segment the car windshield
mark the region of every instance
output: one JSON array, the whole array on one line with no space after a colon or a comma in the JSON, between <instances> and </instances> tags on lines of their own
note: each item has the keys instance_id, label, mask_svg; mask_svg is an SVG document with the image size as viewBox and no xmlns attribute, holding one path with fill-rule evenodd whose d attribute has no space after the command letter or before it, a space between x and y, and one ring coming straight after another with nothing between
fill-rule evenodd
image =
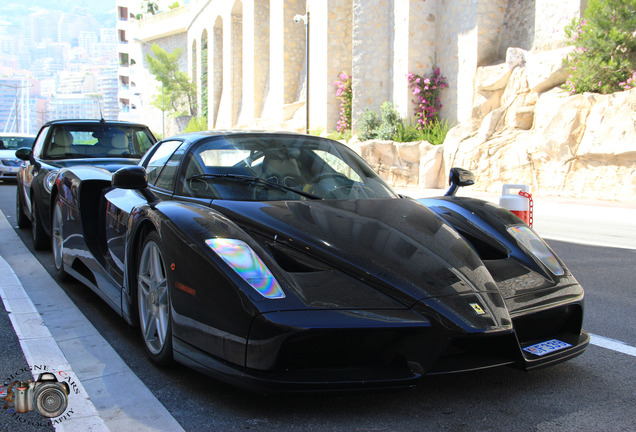
<instances>
[{"instance_id":1,"label":"car windshield","mask_svg":"<svg viewBox=\"0 0 636 432\"><path fill-rule=\"evenodd\" d=\"M274 134L270 136L245 134L215 137L195 147L185 160L183 194L197 197L219 199L264 201L273 200L342 199L394 198L398 197L385 182L352 150L337 142L316 137Z\"/></svg>"},{"instance_id":2,"label":"car windshield","mask_svg":"<svg viewBox=\"0 0 636 432\"><path fill-rule=\"evenodd\" d=\"M145 127L139 126L101 123L93 124L65 124L57 125L53 128L48 145L44 150L44 157L48 159L93 158L111 157L118 158L140 158L153 144L155 140Z\"/></svg>"},{"instance_id":3,"label":"car windshield","mask_svg":"<svg viewBox=\"0 0 636 432\"><path fill-rule=\"evenodd\" d=\"M32 148L35 137L10 136L6 135L4 136L0 136L0 150L16 150L20 148L25 147Z\"/></svg>"}]
</instances>

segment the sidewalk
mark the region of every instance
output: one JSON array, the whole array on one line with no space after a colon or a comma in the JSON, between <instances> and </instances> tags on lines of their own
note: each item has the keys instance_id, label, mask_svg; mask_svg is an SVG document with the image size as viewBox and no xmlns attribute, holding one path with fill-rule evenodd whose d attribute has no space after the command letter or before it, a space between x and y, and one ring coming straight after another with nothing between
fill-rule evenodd
<instances>
[{"instance_id":1,"label":"sidewalk","mask_svg":"<svg viewBox=\"0 0 636 432\"><path fill-rule=\"evenodd\" d=\"M133 430L137 432L170 430L175 431L184 430L92 325L26 247L11 226L2 212L0 213L0 294L28 363L32 367L46 368L58 372L72 384L65 416L59 417L53 425L57 431L126 431ZM7 416L5 422L15 421ZM18 429L20 423L15 419Z\"/></svg>"}]
</instances>

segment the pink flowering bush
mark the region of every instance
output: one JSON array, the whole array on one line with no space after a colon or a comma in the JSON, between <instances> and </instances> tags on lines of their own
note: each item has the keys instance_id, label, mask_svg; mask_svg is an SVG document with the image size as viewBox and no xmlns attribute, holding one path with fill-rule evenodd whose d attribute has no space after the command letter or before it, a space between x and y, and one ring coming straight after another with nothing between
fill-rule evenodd
<instances>
[{"instance_id":1,"label":"pink flowering bush","mask_svg":"<svg viewBox=\"0 0 636 432\"><path fill-rule=\"evenodd\" d=\"M336 96L341 99L340 110L340 118L337 123L337 131L341 133L351 130L352 114L352 84L351 77L344 72L339 75L340 81L335 81L334 84L336 87Z\"/></svg>"},{"instance_id":2,"label":"pink flowering bush","mask_svg":"<svg viewBox=\"0 0 636 432\"><path fill-rule=\"evenodd\" d=\"M629 90L635 88L636 88L636 72L634 72L631 77L630 77L624 82L620 82L619 84L619 88L620 86L622 90Z\"/></svg>"},{"instance_id":3,"label":"pink flowering bush","mask_svg":"<svg viewBox=\"0 0 636 432\"><path fill-rule=\"evenodd\" d=\"M417 106L415 115L419 129L424 129L430 126L438 120L438 114L442 106L440 98L441 89L448 87L447 79L441 73L439 68L434 68L432 73L422 76L412 73L407 74L410 89L415 97L413 101Z\"/></svg>"},{"instance_id":4,"label":"pink flowering bush","mask_svg":"<svg viewBox=\"0 0 636 432\"><path fill-rule=\"evenodd\" d=\"M636 66L636 15L636 0L589 0L584 17L573 19L569 25L564 28L570 43L575 49L566 63L569 68L570 73L564 87L571 94L590 92L607 94L625 89L628 77L633 77Z\"/></svg>"}]
</instances>

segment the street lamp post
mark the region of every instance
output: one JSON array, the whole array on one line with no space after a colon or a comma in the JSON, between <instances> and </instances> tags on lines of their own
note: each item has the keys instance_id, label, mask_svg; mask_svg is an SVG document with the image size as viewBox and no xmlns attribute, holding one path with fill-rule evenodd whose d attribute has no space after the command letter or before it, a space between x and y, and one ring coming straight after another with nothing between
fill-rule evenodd
<instances>
[{"instance_id":1,"label":"street lamp post","mask_svg":"<svg viewBox=\"0 0 636 432\"><path fill-rule=\"evenodd\" d=\"M310 39L309 40L310 32L310 15L309 11L306 11L305 15L294 15L294 23L299 23L302 21L305 25L306 46L305 53L306 81L306 133L309 134L310 122L310 103L309 97L310 93L309 89L310 85Z\"/></svg>"}]
</instances>

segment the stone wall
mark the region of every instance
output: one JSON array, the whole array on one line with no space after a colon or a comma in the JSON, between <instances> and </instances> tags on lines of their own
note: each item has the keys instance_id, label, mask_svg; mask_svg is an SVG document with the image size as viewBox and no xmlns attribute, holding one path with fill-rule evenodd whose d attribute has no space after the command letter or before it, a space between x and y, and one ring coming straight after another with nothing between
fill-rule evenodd
<instances>
[{"instance_id":1,"label":"stone wall","mask_svg":"<svg viewBox=\"0 0 636 432\"><path fill-rule=\"evenodd\" d=\"M441 117L451 123L464 122L471 117L473 84L477 68L498 61L510 46L531 49L545 49L563 45L563 25L583 10L586 0L563 0L557 4L549 0L208 0L192 0L182 17L167 12L140 23L139 30L147 33L143 40L152 41L152 31L158 39L164 36L167 19L188 20L187 24L173 30L187 33L184 48L190 65L188 69L201 93L202 62L201 47L208 45L208 119L210 128L241 128L285 124L304 131L307 121L305 112L309 112L309 129L336 130L340 104L334 84L341 72L351 75L353 92L352 113L354 129L358 120L367 108L377 111L384 102L392 102L402 116L409 117L414 113L407 77L408 73L429 74L434 66L439 66L450 86L443 92ZM311 13L310 26L294 21L294 16ZM290 118L288 111L298 103L309 104L308 110L300 106ZM306 56L306 28L309 34L309 52ZM165 22L160 27L155 21Z\"/></svg>"},{"instance_id":2,"label":"stone wall","mask_svg":"<svg viewBox=\"0 0 636 432\"><path fill-rule=\"evenodd\" d=\"M508 51L508 63L478 68L471 119L450 129L443 145L435 147L424 143L397 143L380 141L351 144L386 179L394 185L427 188L444 188L449 168L457 166L472 170L477 178L473 190L500 193L503 184L529 184L532 192L539 195L630 201L636 201L636 89L605 95L596 94L570 95L559 87L567 78L561 62L569 49L540 52L530 52L517 49Z\"/></svg>"}]
</instances>

